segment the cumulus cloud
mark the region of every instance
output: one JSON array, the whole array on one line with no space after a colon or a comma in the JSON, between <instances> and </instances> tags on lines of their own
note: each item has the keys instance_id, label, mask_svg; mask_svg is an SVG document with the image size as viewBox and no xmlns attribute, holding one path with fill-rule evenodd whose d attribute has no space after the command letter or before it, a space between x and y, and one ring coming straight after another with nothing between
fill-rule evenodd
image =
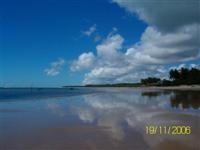
<instances>
[{"instance_id":1,"label":"cumulus cloud","mask_svg":"<svg viewBox=\"0 0 200 150\"><path fill-rule=\"evenodd\" d=\"M169 64L177 62L182 62L195 59L199 57L199 43L195 37L193 37L191 33L195 33L196 32L195 28L191 27L183 28L179 34L167 33L169 34L162 34L152 27L148 27L143 34L140 42L122 52L123 47L124 39L121 35L117 33L112 31L101 43L96 46L96 50L97 56L95 56L90 52L92 54L88 55L83 54L79 56L78 60L74 61L73 65L71 70L76 71L89 68L92 69L85 76L83 83L84 84L113 83L126 82L135 82L142 78L149 76L154 76L158 77L163 78L168 76L168 69L162 64Z\"/></svg>"},{"instance_id":2,"label":"cumulus cloud","mask_svg":"<svg viewBox=\"0 0 200 150\"><path fill-rule=\"evenodd\" d=\"M113 0L113 2L118 4L120 7L124 8L129 12L137 15L140 20L144 21L148 25L142 34L140 41L125 49L123 45L125 39L118 33L116 27L101 43L96 46L96 50L95 65L92 66L90 71L85 75L84 84L101 83L135 82L140 79L148 76L167 77L168 68L165 67L166 64L178 63L182 63L200 58L200 41L199 43L200 35L200 4L198 0L187 0L168 2L170 1L144 0L139 1L135 0L130 1L118 0Z\"/></svg>"},{"instance_id":3,"label":"cumulus cloud","mask_svg":"<svg viewBox=\"0 0 200 150\"><path fill-rule=\"evenodd\" d=\"M78 60L75 60L71 67L71 70L75 71L80 70L91 67L91 68L90 72L85 75L85 80L84 78L83 84L102 83L108 83L129 82L133 82L138 80L138 78L145 77L150 75L154 75L159 77L163 77L166 72L166 70L163 66L159 65L152 65L148 66L138 63L137 60L134 60L128 56L126 51L126 53L122 53L121 48L122 50L124 39L121 35L112 31L107 37L106 39L96 46L97 55L96 57L90 54L91 55L89 58L92 56L92 59L89 59L85 58L83 54L79 56ZM86 62L86 65L82 65L85 64ZM88 61L91 60L93 61Z\"/></svg>"},{"instance_id":4,"label":"cumulus cloud","mask_svg":"<svg viewBox=\"0 0 200 150\"><path fill-rule=\"evenodd\" d=\"M95 58L94 54L91 52L87 52L89 53L83 53L79 56L78 60L73 61L72 65L71 66L71 71L79 71L83 69L88 69L93 65Z\"/></svg>"},{"instance_id":5,"label":"cumulus cloud","mask_svg":"<svg viewBox=\"0 0 200 150\"><path fill-rule=\"evenodd\" d=\"M48 76L56 76L60 73L61 67L65 64L65 60L62 58L60 58L56 61L51 63L50 67L44 70L45 74Z\"/></svg>"},{"instance_id":6,"label":"cumulus cloud","mask_svg":"<svg viewBox=\"0 0 200 150\"><path fill-rule=\"evenodd\" d=\"M98 66L85 75L85 80L84 78L83 84L90 84L109 83L127 83L138 82L139 79L144 78L150 76L154 76L158 77L163 78L167 76L167 69L162 66L158 65L150 65L146 66L142 65L132 66L131 64L127 64L127 66L119 67L117 67L117 66L121 66L121 65L120 61L118 65L117 63L116 67L110 67L107 66L103 67L104 66Z\"/></svg>"},{"instance_id":7,"label":"cumulus cloud","mask_svg":"<svg viewBox=\"0 0 200 150\"><path fill-rule=\"evenodd\" d=\"M137 59L138 62L145 63L150 64L148 63L157 64L163 64L167 63L180 62L190 60L192 60L200 57L200 46L199 37L200 25L193 25L189 26L186 26L181 28L176 32L163 34L154 28L152 27L148 27L142 35L140 42L132 47L127 51L126 55L132 58L133 59Z\"/></svg>"},{"instance_id":8,"label":"cumulus cloud","mask_svg":"<svg viewBox=\"0 0 200 150\"><path fill-rule=\"evenodd\" d=\"M88 29L89 30L83 31L83 34L87 36L91 36L96 30L96 24L95 24Z\"/></svg>"},{"instance_id":9,"label":"cumulus cloud","mask_svg":"<svg viewBox=\"0 0 200 150\"><path fill-rule=\"evenodd\" d=\"M118 51L116 51L122 48L122 44L124 40L123 37L118 34L114 34L116 35L108 35L108 36L101 44L97 45L96 50L97 48L97 54L104 59L109 60L113 58L114 60L117 56L118 58Z\"/></svg>"},{"instance_id":10,"label":"cumulus cloud","mask_svg":"<svg viewBox=\"0 0 200 150\"><path fill-rule=\"evenodd\" d=\"M130 48L127 54L134 59L138 59L138 61L142 61L144 63L153 63L158 64L178 62L196 59L200 57L200 41L199 43L200 35L200 2L197 0L188 0L176 1L170 2L165 0L161 1L153 0L145 1L147 0L136 1L138 0L129 1L117 0L113 0L113 2L117 3L119 6L124 8L128 11L138 16L138 17L149 25L142 35L141 39L139 43Z\"/></svg>"}]
</instances>

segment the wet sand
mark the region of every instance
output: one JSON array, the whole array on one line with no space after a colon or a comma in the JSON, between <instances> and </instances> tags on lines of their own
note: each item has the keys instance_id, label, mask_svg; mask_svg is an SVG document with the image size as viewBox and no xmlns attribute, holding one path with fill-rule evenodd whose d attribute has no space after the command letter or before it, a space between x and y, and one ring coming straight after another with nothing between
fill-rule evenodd
<instances>
[{"instance_id":1,"label":"wet sand","mask_svg":"<svg viewBox=\"0 0 200 150\"><path fill-rule=\"evenodd\" d=\"M157 89L151 89L115 88L99 88L98 92L94 92L89 94L76 96L70 96L59 98L24 100L9 101L3 100L0 104L0 149L7 150L42 150L46 149L55 150L133 150L174 150L178 149L185 150L198 150L199 146L200 132L199 128L200 122L200 95L198 91L181 91L172 91ZM162 135L158 134L152 135L146 134L145 127L150 125L165 126L170 126L174 125L181 126L191 126L192 133L188 135Z\"/></svg>"}]
</instances>

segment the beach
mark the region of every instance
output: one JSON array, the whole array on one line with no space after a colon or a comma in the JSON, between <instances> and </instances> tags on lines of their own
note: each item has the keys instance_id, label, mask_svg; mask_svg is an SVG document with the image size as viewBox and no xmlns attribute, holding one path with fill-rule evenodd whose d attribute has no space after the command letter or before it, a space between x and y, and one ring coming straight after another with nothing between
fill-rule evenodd
<instances>
[{"instance_id":1,"label":"beach","mask_svg":"<svg viewBox=\"0 0 200 150\"><path fill-rule=\"evenodd\" d=\"M37 96L30 95L30 99L27 93L24 99L20 94L20 98L10 99L5 97L0 99L0 149L8 150L12 149L19 150L25 150L29 149L34 150L50 149L91 150L130 150L134 149L141 150L157 150L176 149L189 150L198 149L198 140L200 137L199 130L200 114L200 98L199 91L193 90L166 90L157 87L153 88L93 88L81 89L83 88L75 89L80 92L69 94L71 90L66 91L66 96L61 92L50 90L51 94L48 98L46 95L50 89L39 91L42 93L35 93ZM158 133L153 135L147 134L146 127L151 126L175 126L190 126L192 130L190 134L175 135ZM39 94L46 93L44 97Z\"/></svg>"},{"instance_id":2,"label":"beach","mask_svg":"<svg viewBox=\"0 0 200 150\"><path fill-rule=\"evenodd\" d=\"M200 85L182 85L178 86L159 86L161 87L157 86L148 87L146 88L152 89L156 89L171 90L193 90L200 91Z\"/></svg>"}]
</instances>

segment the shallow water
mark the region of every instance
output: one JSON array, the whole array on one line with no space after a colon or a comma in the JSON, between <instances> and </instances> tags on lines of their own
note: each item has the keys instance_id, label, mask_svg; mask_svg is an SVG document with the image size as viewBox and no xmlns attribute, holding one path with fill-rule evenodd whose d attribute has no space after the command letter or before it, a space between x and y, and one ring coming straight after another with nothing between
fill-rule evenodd
<instances>
[{"instance_id":1,"label":"shallow water","mask_svg":"<svg viewBox=\"0 0 200 150\"><path fill-rule=\"evenodd\" d=\"M199 150L200 126L200 91L181 91L159 90L150 90L126 88L79 88L77 89L63 90L59 91L59 89L49 91L44 89L30 93L21 89L21 92L13 90L0 91L0 149L7 150L27 150L31 149L38 150L50 149L63 150L140 150L174 150L178 149L185 150ZM190 126L192 132L188 135L150 134L146 134L146 126Z\"/></svg>"}]
</instances>

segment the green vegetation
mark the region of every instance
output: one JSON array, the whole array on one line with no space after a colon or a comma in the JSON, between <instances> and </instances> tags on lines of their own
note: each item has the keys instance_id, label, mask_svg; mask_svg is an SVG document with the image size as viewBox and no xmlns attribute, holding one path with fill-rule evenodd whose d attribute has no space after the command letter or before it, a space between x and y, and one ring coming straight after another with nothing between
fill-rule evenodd
<instances>
[{"instance_id":1,"label":"green vegetation","mask_svg":"<svg viewBox=\"0 0 200 150\"><path fill-rule=\"evenodd\" d=\"M141 84L144 85L148 86L152 85L161 86L167 86L172 85L170 86L177 85L189 85L200 84L200 69L198 68L192 68L190 69L186 68L185 68L178 69L171 69L169 72L169 78L170 80L165 79L161 80L161 79L153 77L149 77L145 79L141 79Z\"/></svg>"},{"instance_id":2,"label":"green vegetation","mask_svg":"<svg viewBox=\"0 0 200 150\"><path fill-rule=\"evenodd\" d=\"M170 76L170 78L174 84L178 85L185 84L189 85L196 84L200 84L200 69L194 68L189 69L187 68L181 68L180 70L174 69L170 70L169 74Z\"/></svg>"},{"instance_id":3,"label":"green vegetation","mask_svg":"<svg viewBox=\"0 0 200 150\"><path fill-rule=\"evenodd\" d=\"M145 79L141 79L141 84L144 85L156 85L161 82L161 79L159 78L153 77L149 77Z\"/></svg>"}]
</instances>

